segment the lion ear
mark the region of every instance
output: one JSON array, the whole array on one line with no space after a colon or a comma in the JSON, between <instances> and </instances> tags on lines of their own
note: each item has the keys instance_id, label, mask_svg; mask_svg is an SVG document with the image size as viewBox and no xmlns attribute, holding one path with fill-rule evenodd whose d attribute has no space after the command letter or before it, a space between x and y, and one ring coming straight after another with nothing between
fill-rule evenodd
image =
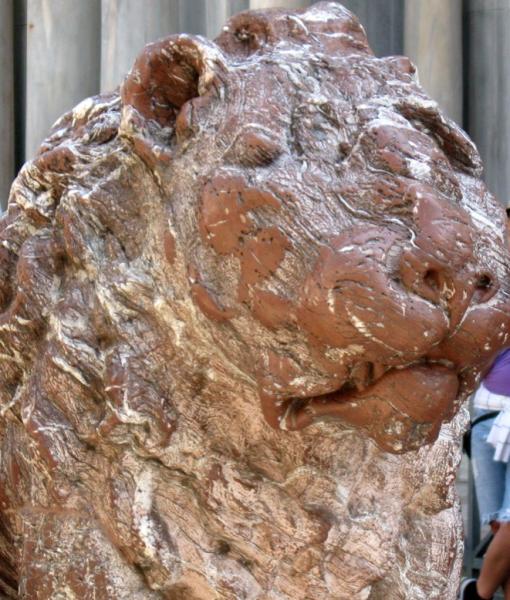
<instances>
[{"instance_id":1,"label":"lion ear","mask_svg":"<svg viewBox=\"0 0 510 600\"><path fill-rule=\"evenodd\" d=\"M144 138L149 134L158 138L158 145L163 142L170 143L175 131L178 138L186 137L194 127L193 121L197 117L189 103L195 103L202 109L209 104L214 97L221 97L223 93L223 84L226 67L222 54L218 47L204 38L186 35L175 35L147 45L135 61L134 65L122 84L120 92L123 108L123 133L129 136L140 135L145 129Z\"/></svg>"}]
</instances>

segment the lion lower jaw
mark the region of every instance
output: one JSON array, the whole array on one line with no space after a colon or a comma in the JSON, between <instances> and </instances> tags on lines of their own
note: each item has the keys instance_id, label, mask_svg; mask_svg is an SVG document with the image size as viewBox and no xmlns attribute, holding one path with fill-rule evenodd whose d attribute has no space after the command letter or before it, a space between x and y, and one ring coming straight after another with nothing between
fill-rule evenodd
<instances>
[{"instance_id":1,"label":"lion lower jaw","mask_svg":"<svg viewBox=\"0 0 510 600\"><path fill-rule=\"evenodd\" d=\"M374 440L381 449L391 452L400 453L415 449L436 439L442 422L451 417L451 409L459 393L459 379L456 372L447 361L438 361L391 369L374 382L359 385L355 389L349 381L333 392L311 397L293 397L283 400L261 394L262 407L267 420L274 428L290 431L301 430L314 423L325 420L339 420L362 429Z\"/></svg>"}]
</instances>

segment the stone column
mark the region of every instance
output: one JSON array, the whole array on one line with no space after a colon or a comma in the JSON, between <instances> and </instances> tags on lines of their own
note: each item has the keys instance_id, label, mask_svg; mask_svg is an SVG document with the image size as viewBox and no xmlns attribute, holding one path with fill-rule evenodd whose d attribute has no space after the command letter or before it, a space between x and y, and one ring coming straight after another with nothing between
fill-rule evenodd
<instances>
[{"instance_id":1,"label":"stone column","mask_svg":"<svg viewBox=\"0 0 510 600\"><path fill-rule=\"evenodd\" d=\"M220 32L222 27L230 16L237 13L250 8L250 4L249 0L179 0L179 30L185 32L207 36L210 39L214 39Z\"/></svg>"},{"instance_id":2,"label":"stone column","mask_svg":"<svg viewBox=\"0 0 510 600\"><path fill-rule=\"evenodd\" d=\"M428 93L437 100L446 113L458 123L462 124L462 78L463 74L462 59L462 0L429 0L425 3L421 0L405 0L404 53L411 58L418 68L420 82Z\"/></svg>"},{"instance_id":3,"label":"stone column","mask_svg":"<svg viewBox=\"0 0 510 600\"><path fill-rule=\"evenodd\" d=\"M403 54L404 0L362 0L342 0L342 4L357 15L366 29L369 42L374 52L378 56L385 56L399 54Z\"/></svg>"},{"instance_id":4,"label":"stone column","mask_svg":"<svg viewBox=\"0 0 510 600\"><path fill-rule=\"evenodd\" d=\"M209 38L213 39L220 33L221 29L230 15L228 0L209 0L203 4L205 4L204 11L206 22L205 20L206 25L204 34Z\"/></svg>"},{"instance_id":5,"label":"stone column","mask_svg":"<svg viewBox=\"0 0 510 600\"><path fill-rule=\"evenodd\" d=\"M110 91L116 88L130 69L137 55L145 44L165 36L179 32L180 27L179 18L179 4L172 0L152 0L148 2L137 0L102 0L101 23L101 91Z\"/></svg>"},{"instance_id":6,"label":"stone column","mask_svg":"<svg viewBox=\"0 0 510 600\"><path fill-rule=\"evenodd\" d=\"M230 6L230 12L232 15L245 10L248 10L250 6L249 7L250 3L249 0L230 0L229 4Z\"/></svg>"},{"instance_id":7,"label":"stone column","mask_svg":"<svg viewBox=\"0 0 510 600\"><path fill-rule=\"evenodd\" d=\"M510 113L509 109L510 87L510 39L508 33L510 29L510 2L506 0L468 0L467 5L467 80L466 84L467 96L467 128L479 149L485 164L485 177L491 189L506 205L510 199Z\"/></svg>"},{"instance_id":8,"label":"stone column","mask_svg":"<svg viewBox=\"0 0 510 600\"><path fill-rule=\"evenodd\" d=\"M13 33L14 25L12 0L1 0L0 5L0 23L2 23L2 34L0 38L0 108L0 210L5 208L11 183L14 176L14 89L13 66L14 57L13 46Z\"/></svg>"},{"instance_id":9,"label":"stone column","mask_svg":"<svg viewBox=\"0 0 510 600\"><path fill-rule=\"evenodd\" d=\"M99 91L100 45L100 0L27 0L27 55L26 78L26 158L32 157L54 122L62 113L70 109L81 100Z\"/></svg>"},{"instance_id":10,"label":"stone column","mask_svg":"<svg viewBox=\"0 0 510 600\"><path fill-rule=\"evenodd\" d=\"M250 9L264 9L268 8L279 7L288 9L305 7L311 4L310 0L250 0Z\"/></svg>"},{"instance_id":11,"label":"stone column","mask_svg":"<svg viewBox=\"0 0 510 600\"><path fill-rule=\"evenodd\" d=\"M219 32L227 17L228 11L226 0L178 0L179 8L179 21L180 31L201 35L214 38Z\"/></svg>"}]
</instances>

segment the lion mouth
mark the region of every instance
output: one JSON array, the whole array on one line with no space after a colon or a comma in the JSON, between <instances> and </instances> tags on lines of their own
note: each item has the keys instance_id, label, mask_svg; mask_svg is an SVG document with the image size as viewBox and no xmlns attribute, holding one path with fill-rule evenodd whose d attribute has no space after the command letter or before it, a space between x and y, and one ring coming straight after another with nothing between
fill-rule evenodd
<instances>
[{"instance_id":1,"label":"lion mouth","mask_svg":"<svg viewBox=\"0 0 510 600\"><path fill-rule=\"evenodd\" d=\"M441 424L453 414L459 390L459 378L453 364L446 360L424 361L400 367L385 368L367 362L353 370L351 377L336 390L325 394L306 397L292 397L283 400L261 394L261 401L266 418L273 427L284 430L297 431L320 421L339 420L365 430L382 448L396 452L405 451L435 439Z\"/></svg>"}]
</instances>

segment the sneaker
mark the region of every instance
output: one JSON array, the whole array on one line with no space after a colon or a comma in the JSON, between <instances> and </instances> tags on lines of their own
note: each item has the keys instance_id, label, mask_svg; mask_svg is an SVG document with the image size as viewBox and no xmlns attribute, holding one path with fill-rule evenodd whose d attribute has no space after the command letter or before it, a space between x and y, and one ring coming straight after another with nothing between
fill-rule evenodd
<instances>
[{"instance_id":1,"label":"sneaker","mask_svg":"<svg viewBox=\"0 0 510 600\"><path fill-rule=\"evenodd\" d=\"M460 600L477 600L478 596L476 589L476 579L471 578L469 579L464 579L461 583L458 599Z\"/></svg>"},{"instance_id":2,"label":"sneaker","mask_svg":"<svg viewBox=\"0 0 510 600\"><path fill-rule=\"evenodd\" d=\"M470 578L472 579L464 579L461 584L458 598L461 600L480 600L480 597L477 592L476 587L476 579Z\"/></svg>"}]
</instances>

